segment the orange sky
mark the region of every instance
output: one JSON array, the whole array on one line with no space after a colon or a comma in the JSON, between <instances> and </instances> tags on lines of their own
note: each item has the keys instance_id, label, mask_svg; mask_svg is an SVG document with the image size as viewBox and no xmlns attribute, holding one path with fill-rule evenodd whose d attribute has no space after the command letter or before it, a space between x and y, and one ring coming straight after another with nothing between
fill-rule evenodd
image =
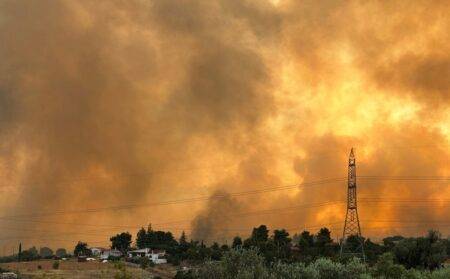
<instances>
[{"instance_id":1,"label":"orange sky","mask_svg":"<svg viewBox=\"0 0 450 279\"><path fill-rule=\"evenodd\" d=\"M182 229L194 238L223 241L236 234L246 235L252 227L263 223L272 228L289 228L292 234L305 228L315 231L321 226L331 226L334 238L340 236L345 210L347 159L351 146L356 148L357 176L391 176L450 177L450 31L449 5L442 1L320 1L167 1L1 1L0 6L0 165L3 192L0 219L0 243L9 249L18 243L70 247L78 240L105 247L110 234L125 230L134 231L151 222L156 229L169 229L178 235ZM427 179L423 180L391 180L357 179L363 235L377 239L389 234L418 235L433 227L448 235L450 231L450 185L448 180ZM343 178L305 188L294 184L329 178ZM273 187L295 185L279 189ZM257 193L244 193L263 189Z\"/></svg>"}]
</instances>

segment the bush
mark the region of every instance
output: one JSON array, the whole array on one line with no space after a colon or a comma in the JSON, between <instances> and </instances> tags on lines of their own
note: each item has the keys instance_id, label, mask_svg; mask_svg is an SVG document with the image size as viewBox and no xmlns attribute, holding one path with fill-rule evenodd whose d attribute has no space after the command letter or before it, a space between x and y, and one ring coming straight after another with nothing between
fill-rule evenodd
<instances>
[{"instance_id":1,"label":"bush","mask_svg":"<svg viewBox=\"0 0 450 279\"><path fill-rule=\"evenodd\" d=\"M118 272L114 275L114 279L131 279L132 277L132 276L126 269L126 267L124 263L120 261L119 261L114 264L114 268L118 270Z\"/></svg>"},{"instance_id":2,"label":"bush","mask_svg":"<svg viewBox=\"0 0 450 279\"><path fill-rule=\"evenodd\" d=\"M221 261L217 262L210 261L206 263L198 270L194 276L194 278L216 279L222 278L226 279L237 278L269 278L269 274L264 262L264 258L260 255L256 249L249 249L247 250L241 249L231 250L225 253Z\"/></svg>"},{"instance_id":3,"label":"bush","mask_svg":"<svg viewBox=\"0 0 450 279\"><path fill-rule=\"evenodd\" d=\"M180 259L178 255L173 255L175 256L169 255L168 254L167 261L167 262L175 266L181 265L180 264Z\"/></svg>"},{"instance_id":4,"label":"bush","mask_svg":"<svg viewBox=\"0 0 450 279\"><path fill-rule=\"evenodd\" d=\"M329 259L325 258L320 258L314 262L309 266L319 273L319 278L324 279L347 279L345 270L345 266L343 264L334 262Z\"/></svg>"},{"instance_id":5,"label":"bush","mask_svg":"<svg viewBox=\"0 0 450 279\"><path fill-rule=\"evenodd\" d=\"M405 279L445 279L450 278L450 268L444 268L433 271L426 270L422 271L413 269L407 270L404 266L394 263L392 253L383 254L373 268L370 267L357 258L350 259L346 264L335 262L327 258L320 258L308 265L304 263L289 263L277 262L270 266L266 266L264 257L261 256L256 249L244 250L240 249L225 252L223 258L219 261L208 261L196 270L178 271L175 278L180 279L229 279L233 278L244 279L313 279Z\"/></svg>"},{"instance_id":6,"label":"bush","mask_svg":"<svg viewBox=\"0 0 450 279\"><path fill-rule=\"evenodd\" d=\"M450 278L450 267L446 267L446 268L436 270L431 273L430 279L446 279Z\"/></svg>"},{"instance_id":7,"label":"bush","mask_svg":"<svg viewBox=\"0 0 450 279\"><path fill-rule=\"evenodd\" d=\"M112 262L120 261L121 257L112 256L108 256L108 261L114 261Z\"/></svg>"},{"instance_id":8,"label":"bush","mask_svg":"<svg viewBox=\"0 0 450 279\"><path fill-rule=\"evenodd\" d=\"M55 269L59 269L59 265L60 265L59 261L54 261L52 266L54 270Z\"/></svg>"},{"instance_id":9,"label":"bush","mask_svg":"<svg viewBox=\"0 0 450 279\"><path fill-rule=\"evenodd\" d=\"M395 264L394 263L393 259L394 257L392 253L385 253L379 257L378 261L375 266L374 273L375 277L389 278L396 279L400 279L405 276L407 272L406 271L405 267L401 265Z\"/></svg>"},{"instance_id":10,"label":"bush","mask_svg":"<svg viewBox=\"0 0 450 279\"><path fill-rule=\"evenodd\" d=\"M309 266L307 266L303 263L298 263L288 264L279 262L272 266L271 275L273 278L294 279L319 279L319 273L315 270Z\"/></svg>"},{"instance_id":11,"label":"bush","mask_svg":"<svg viewBox=\"0 0 450 279\"><path fill-rule=\"evenodd\" d=\"M142 269L145 269L149 267L151 261L150 260L148 257L141 257L139 260L139 264Z\"/></svg>"}]
</instances>

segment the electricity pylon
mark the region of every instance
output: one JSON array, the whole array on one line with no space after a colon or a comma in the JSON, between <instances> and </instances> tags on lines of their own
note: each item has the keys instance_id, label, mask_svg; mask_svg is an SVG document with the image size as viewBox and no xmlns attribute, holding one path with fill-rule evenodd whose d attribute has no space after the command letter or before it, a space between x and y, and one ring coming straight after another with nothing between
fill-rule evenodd
<instances>
[{"instance_id":1,"label":"electricity pylon","mask_svg":"<svg viewBox=\"0 0 450 279\"><path fill-rule=\"evenodd\" d=\"M356 175L356 162L354 152L352 147L349 157L348 174L348 184L347 205L347 209L343 232L343 237L341 243L340 256L354 256L362 258L365 262L364 243L363 239L361 235L361 231L358 214L357 205L357 198ZM350 236L352 241L348 241Z\"/></svg>"}]
</instances>

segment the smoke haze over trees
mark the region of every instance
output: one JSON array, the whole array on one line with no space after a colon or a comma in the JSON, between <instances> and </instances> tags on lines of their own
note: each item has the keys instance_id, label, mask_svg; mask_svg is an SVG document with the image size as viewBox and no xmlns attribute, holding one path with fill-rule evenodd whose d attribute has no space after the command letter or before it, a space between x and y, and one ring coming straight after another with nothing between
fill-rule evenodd
<instances>
[{"instance_id":1,"label":"smoke haze over trees","mask_svg":"<svg viewBox=\"0 0 450 279\"><path fill-rule=\"evenodd\" d=\"M237 196L230 193L345 176L349 148L356 147L357 175L449 177L450 171L450 73L449 6L443 1L394 1L234 1L224 0L202 1L143 0L121 1L5 1L0 2L0 174L2 181L0 235L10 247L19 241L54 247L69 247L82 236L90 243L107 246L107 237L127 226L133 235L145 224L154 223L155 230L177 226L176 237L183 231L197 240L231 242L236 231L249 229L263 223L271 227L322 226L344 220L344 204L326 204L320 207L288 210L265 214L245 214L260 210L345 200L346 181L337 181L325 185ZM449 227L439 225L439 221L448 221L450 191L449 182L358 180L359 197L382 197L392 202L359 203L364 235L378 238L399 233L412 236L434 226L447 236ZM147 204L206 196L212 199L151 207ZM405 221L409 223L381 223L374 220ZM410 202L397 203L392 201L401 198ZM429 199L435 202L421 202L416 199Z\"/></svg>"}]
</instances>

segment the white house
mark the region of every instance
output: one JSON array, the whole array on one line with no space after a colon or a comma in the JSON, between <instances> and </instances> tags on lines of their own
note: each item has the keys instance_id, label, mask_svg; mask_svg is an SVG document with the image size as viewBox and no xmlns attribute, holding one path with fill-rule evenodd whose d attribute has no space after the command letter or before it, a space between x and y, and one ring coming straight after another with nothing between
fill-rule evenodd
<instances>
[{"instance_id":1,"label":"white house","mask_svg":"<svg viewBox=\"0 0 450 279\"><path fill-rule=\"evenodd\" d=\"M152 262L156 264L160 264L167 263L167 261L165 258L165 251L161 250L153 250L149 248L145 248L143 249L129 251L128 254L129 257L148 257Z\"/></svg>"},{"instance_id":2,"label":"white house","mask_svg":"<svg viewBox=\"0 0 450 279\"><path fill-rule=\"evenodd\" d=\"M101 253L100 257L102 260L106 260L110 257L121 257L123 255L121 251L113 249L109 250L105 250Z\"/></svg>"},{"instance_id":3,"label":"white house","mask_svg":"<svg viewBox=\"0 0 450 279\"><path fill-rule=\"evenodd\" d=\"M92 255L93 256L98 257L102 255L100 254L104 253L102 252L108 249L97 247L93 247L91 248L90 248Z\"/></svg>"}]
</instances>

